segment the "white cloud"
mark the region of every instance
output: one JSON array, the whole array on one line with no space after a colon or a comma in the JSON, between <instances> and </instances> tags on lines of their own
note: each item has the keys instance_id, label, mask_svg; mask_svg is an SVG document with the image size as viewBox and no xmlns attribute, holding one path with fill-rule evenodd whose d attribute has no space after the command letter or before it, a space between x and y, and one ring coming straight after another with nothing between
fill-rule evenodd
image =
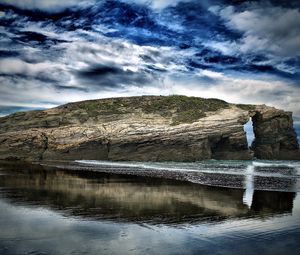
<instances>
[{"instance_id":1,"label":"white cloud","mask_svg":"<svg viewBox=\"0 0 300 255\"><path fill-rule=\"evenodd\" d=\"M84 0L86 1L78 0L63 0L65 1L57 0L0 0L0 3L12 5L22 9L37 9L47 11L60 11L66 8L76 6L84 6L103 2L105 1L99 0ZM151 7L155 9L162 9L169 6L174 6L181 2L188 2L193 0L120 0L126 2L146 5Z\"/></svg>"},{"instance_id":2,"label":"white cloud","mask_svg":"<svg viewBox=\"0 0 300 255\"><path fill-rule=\"evenodd\" d=\"M132 2L140 4L144 4L153 7L155 9L162 9L169 6L175 6L180 2L189 2L193 0L123 0L121 1L128 2Z\"/></svg>"},{"instance_id":3,"label":"white cloud","mask_svg":"<svg viewBox=\"0 0 300 255\"><path fill-rule=\"evenodd\" d=\"M225 55L234 55L238 52L240 51L240 45L234 41L217 41L209 40L211 41L202 42L203 45L219 52Z\"/></svg>"},{"instance_id":4,"label":"white cloud","mask_svg":"<svg viewBox=\"0 0 300 255\"><path fill-rule=\"evenodd\" d=\"M128 85L115 88L112 90L99 88L93 91L82 91L57 89L49 84L25 79L21 79L16 82L13 78L0 78L1 87L0 88L0 97L1 105L11 105L39 107L48 107L74 101L122 96L151 95L163 95L178 94L190 96L197 96L207 98L219 98L234 103L265 104L286 110L293 111L295 116L300 116L300 88L292 86L293 85L282 81L278 81L270 79L266 79L235 77L214 71L202 70L193 77L189 74L180 74L175 77L174 75L165 74L155 80L150 84ZM79 86L78 81L72 77L65 85L72 86ZM205 76L211 78L215 82L205 82Z\"/></svg>"},{"instance_id":5,"label":"white cloud","mask_svg":"<svg viewBox=\"0 0 300 255\"><path fill-rule=\"evenodd\" d=\"M94 0L88 0L84 1L78 0L62 0L64 1L58 0L0 0L0 3L12 5L22 9L29 9L27 10L34 9L38 9L46 11L59 11L64 9L68 7L71 7L77 5L82 6L87 4L91 4L95 2Z\"/></svg>"},{"instance_id":6,"label":"white cloud","mask_svg":"<svg viewBox=\"0 0 300 255\"><path fill-rule=\"evenodd\" d=\"M165 79L165 83L169 85L169 94L181 94L191 96L197 96L207 98L218 98L233 103L256 104L265 104L289 111L293 111L295 115L300 116L300 88L286 82L270 78L266 79L260 79L255 77L251 78L235 77L222 73L203 70L196 75L204 78L207 77L214 79L214 83L208 83L200 80L189 80L188 84L187 81L170 78Z\"/></svg>"},{"instance_id":7,"label":"white cloud","mask_svg":"<svg viewBox=\"0 0 300 255\"><path fill-rule=\"evenodd\" d=\"M172 47L162 46L145 46L137 45L127 40L114 38L109 38L97 33L77 30L75 33L63 33L61 39L71 40L73 42L63 43L55 47L58 49L65 49L65 53L62 57L61 61L70 69L77 70L96 64L101 65L118 66L124 70L130 70L136 72L147 69L148 71L152 68L171 73L180 72L186 69L184 61L188 57L193 56L194 52L191 50L187 50L179 52ZM78 32L83 33L88 33L91 37L95 39L95 42L90 42L85 40L78 36Z\"/></svg>"},{"instance_id":8,"label":"white cloud","mask_svg":"<svg viewBox=\"0 0 300 255\"><path fill-rule=\"evenodd\" d=\"M243 33L243 37L240 42L240 50L243 52L260 52L269 53L280 56L291 56L300 55L300 13L299 9L291 9L279 7L266 7L257 5L247 10L241 11L236 10L232 5L224 8L216 7L212 7L208 10L218 15L225 20L225 24L231 29L239 31Z\"/></svg>"},{"instance_id":9,"label":"white cloud","mask_svg":"<svg viewBox=\"0 0 300 255\"><path fill-rule=\"evenodd\" d=\"M225 77L223 73L219 72L212 71L208 70L200 70L199 73L200 76L205 76L210 78L217 79L223 78Z\"/></svg>"},{"instance_id":10,"label":"white cloud","mask_svg":"<svg viewBox=\"0 0 300 255\"><path fill-rule=\"evenodd\" d=\"M5 58L0 60L0 72L1 74L14 75L24 75L33 76L31 77L37 76L43 73L49 73L49 78L51 73L51 72L55 71L56 72L64 68L63 64L49 62L35 63L27 63L19 59L15 58Z\"/></svg>"}]
</instances>

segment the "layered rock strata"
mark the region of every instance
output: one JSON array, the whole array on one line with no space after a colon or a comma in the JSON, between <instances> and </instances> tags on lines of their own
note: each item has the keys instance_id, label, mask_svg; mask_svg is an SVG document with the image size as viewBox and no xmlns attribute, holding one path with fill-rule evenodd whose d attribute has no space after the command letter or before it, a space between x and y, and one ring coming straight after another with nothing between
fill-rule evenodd
<instances>
[{"instance_id":1,"label":"layered rock strata","mask_svg":"<svg viewBox=\"0 0 300 255\"><path fill-rule=\"evenodd\" d=\"M194 161L208 159L250 159L254 157L265 159L300 159L299 147L293 126L291 113L262 105L236 105L227 103L221 100L179 96L144 96L142 97L116 98L86 101L68 104L55 108L37 111L21 112L0 118L0 159L44 160L59 159L131 160L144 161ZM248 120L252 117L256 137L251 149L248 148L246 136L243 126Z\"/></svg>"}]
</instances>

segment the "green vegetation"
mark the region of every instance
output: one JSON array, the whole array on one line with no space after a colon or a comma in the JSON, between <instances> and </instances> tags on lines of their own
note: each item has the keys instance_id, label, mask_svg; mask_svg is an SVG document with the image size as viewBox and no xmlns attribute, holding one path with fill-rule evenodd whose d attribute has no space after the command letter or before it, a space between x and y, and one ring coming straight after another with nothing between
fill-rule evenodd
<instances>
[{"instance_id":1,"label":"green vegetation","mask_svg":"<svg viewBox=\"0 0 300 255\"><path fill-rule=\"evenodd\" d=\"M150 103L147 108L148 111L153 111L166 110L164 109L170 110L175 109L179 112L181 112L191 110L200 110L205 112L208 111L214 111L218 110L222 108L228 107L229 104L227 102L217 99L207 99L196 97L191 97L176 95L170 95L172 96L168 96L164 97L162 96L154 98L150 102Z\"/></svg>"},{"instance_id":2,"label":"green vegetation","mask_svg":"<svg viewBox=\"0 0 300 255\"><path fill-rule=\"evenodd\" d=\"M245 104L236 104L236 106L243 110L249 110L247 111L251 110L255 110L256 106L255 105Z\"/></svg>"},{"instance_id":3,"label":"green vegetation","mask_svg":"<svg viewBox=\"0 0 300 255\"><path fill-rule=\"evenodd\" d=\"M98 101L91 101L93 102L88 102L90 103L86 106L92 110L99 110L104 113L110 114L114 114L119 113L119 106L116 104L112 102L102 103Z\"/></svg>"},{"instance_id":4,"label":"green vegetation","mask_svg":"<svg viewBox=\"0 0 300 255\"><path fill-rule=\"evenodd\" d=\"M120 110L122 109L121 105L118 101L112 100L102 99L104 100L90 100L81 102L76 105L76 103L72 104L72 109L73 107L81 109L86 110L89 115L92 116L102 114L102 115L119 114L124 112Z\"/></svg>"},{"instance_id":5,"label":"green vegetation","mask_svg":"<svg viewBox=\"0 0 300 255\"><path fill-rule=\"evenodd\" d=\"M163 116L173 113L173 126L182 123L191 123L201 118L206 116L204 112L212 111L216 111L220 109L226 108L230 105L226 102L221 100L215 99L206 99L195 97L191 97L176 95L164 97L158 97L150 101L146 108L144 107L143 111L147 113L157 113Z\"/></svg>"},{"instance_id":6,"label":"green vegetation","mask_svg":"<svg viewBox=\"0 0 300 255\"><path fill-rule=\"evenodd\" d=\"M170 96L153 96L131 97L115 98L96 100L92 100L68 104L63 106L65 109L72 110L78 109L85 110L89 116L120 114L141 111L148 114L158 114L164 117L172 118L173 126L182 123L191 123L198 120L198 119L206 116L205 113L211 111L215 111L229 107L228 103L224 101L216 99L206 99L195 97L191 97L176 95L172 95Z\"/></svg>"},{"instance_id":7,"label":"green vegetation","mask_svg":"<svg viewBox=\"0 0 300 255\"><path fill-rule=\"evenodd\" d=\"M99 105L97 101L85 101L83 105L82 104L82 108L83 108L89 111L97 110L98 109L98 105Z\"/></svg>"}]
</instances>

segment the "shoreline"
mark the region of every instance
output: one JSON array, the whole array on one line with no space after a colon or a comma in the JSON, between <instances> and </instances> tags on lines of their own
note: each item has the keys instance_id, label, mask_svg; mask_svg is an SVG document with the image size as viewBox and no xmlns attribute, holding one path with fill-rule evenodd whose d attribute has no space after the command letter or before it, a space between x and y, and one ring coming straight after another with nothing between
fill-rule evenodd
<instances>
[{"instance_id":1,"label":"shoreline","mask_svg":"<svg viewBox=\"0 0 300 255\"><path fill-rule=\"evenodd\" d=\"M90 164L73 161L49 161L47 162L40 162L32 163L47 167L53 167L60 169L71 171L86 171L98 173L103 173L120 175L162 179L177 181L215 187L241 189L247 189L247 183L252 182L255 186L255 190L294 192L299 192L300 188L299 179L300 179L299 168L282 161L281 164L276 165L260 162L258 166L253 165L253 161L210 161L206 164L203 162L195 162L194 165L201 164L197 169L160 168L154 165L150 167L146 166L131 166L132 162L127 165L114 165L115 162L100 162L104 164ZM182 163L171 162L179 165ZM151 165L148 161L147 163Z\"/></svg>"}]
</instances>

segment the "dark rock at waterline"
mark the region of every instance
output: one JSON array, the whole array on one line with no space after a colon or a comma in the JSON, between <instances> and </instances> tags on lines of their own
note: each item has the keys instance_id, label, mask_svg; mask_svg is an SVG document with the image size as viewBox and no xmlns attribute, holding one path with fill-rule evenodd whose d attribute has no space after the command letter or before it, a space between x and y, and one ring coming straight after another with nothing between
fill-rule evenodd
<instances>
[{"instance_id":1,"label":"dark rock at waterline","mask_svg":"<svg viewBox=\"0 0 300 255\"><path fill-rule=\"evenodd\" d=\"M138 97L116 98L93 100L71 103L47 110L20 112L0 118L0 159L40 160L45 159L81 159L114 160L159 161L194 161L208 159L250 159L254 157L264 159L300 159L299 147L293 126L292 113L263 105L240 105L230 104L221 100L179 96L144 96ZM255 138L251 151L248 147L243 125L248 121L251 116L253 120Z\"/></svg>"}]
</instances>

